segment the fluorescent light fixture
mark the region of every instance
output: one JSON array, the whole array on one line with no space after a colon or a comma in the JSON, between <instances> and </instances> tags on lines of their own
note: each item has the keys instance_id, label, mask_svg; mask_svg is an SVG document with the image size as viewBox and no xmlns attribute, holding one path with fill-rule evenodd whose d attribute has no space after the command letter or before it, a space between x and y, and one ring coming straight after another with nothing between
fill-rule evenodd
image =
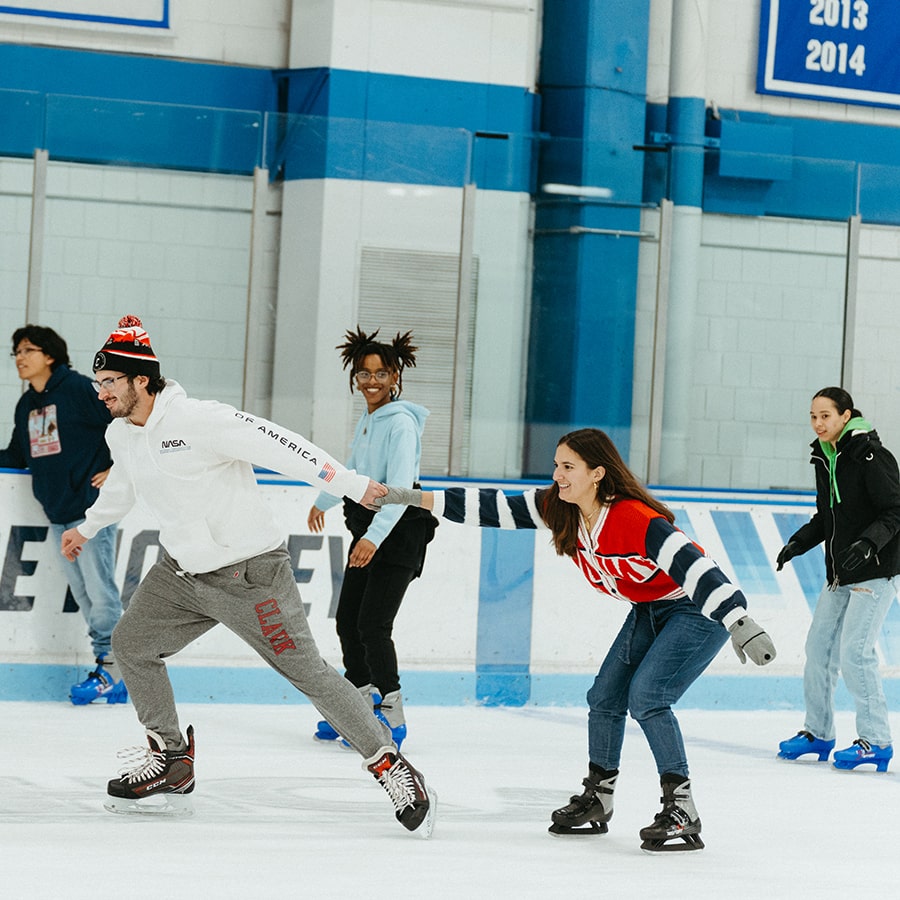
<instances>
[{"instance_id":1,"label":"fluorescent light fixture","mask_svg":"<svg viewBox=\"0 0 900 900\"><path fill-rule=\"evenodd\" d=\"M560 195L596 199L608 199L613 196L613 192L610 188L550 183L545 183L541 188L544 193Z\"/></svg>"}]
</instances>

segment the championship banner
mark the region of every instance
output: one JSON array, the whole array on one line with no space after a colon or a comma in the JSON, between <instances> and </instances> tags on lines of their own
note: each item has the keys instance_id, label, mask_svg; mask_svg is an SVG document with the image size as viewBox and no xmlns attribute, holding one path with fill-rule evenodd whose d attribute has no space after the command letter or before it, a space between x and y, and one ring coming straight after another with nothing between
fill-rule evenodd
<instances>
[{"instance_id":1,"label":"championship banner","mask_svg":"<svg viewBox=\"0 0 900 900\"><path fill-rule=\"evenodd\" d=\"M757 92L839 102L895 107L900 106L900 17L896 0L761 0Z\"/></svg>"},{"instance_id":2,"label":"championship banner","mask_svg":"<svg viewBox=\"0 0 900 900\"><path fill-rule=\"evenodd\" d=\"M33 0L29 2L18 2L7 0L0 5L0 15L19 16L146 28L169 28L169 0Z\"/></svg>"}]
</instances>

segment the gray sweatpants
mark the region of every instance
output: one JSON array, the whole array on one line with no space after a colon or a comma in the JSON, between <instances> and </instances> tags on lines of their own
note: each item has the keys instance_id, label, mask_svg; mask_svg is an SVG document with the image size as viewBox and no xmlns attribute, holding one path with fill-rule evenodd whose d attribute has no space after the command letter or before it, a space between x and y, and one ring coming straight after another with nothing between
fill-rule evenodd
<instances>
[{"instance_id":1,"label":"gray sweatpants","mask_svg":"<svg viewBox=\"0 0 900 900\"><path fill-rule=\"evenodd\" d=\"M179 573L176 563L166 554L153 566L136 591L112 635L112 650L141 723L161 736L170 749L184 749L172 688L164 661L220 622L242 638L272 667L309 698L318 710L365 759L392 745L390 730L372 714L371 706L351 683L323 659L311 634L286 548L282 547L208 574Z\"/></svg>"}]
</instances>

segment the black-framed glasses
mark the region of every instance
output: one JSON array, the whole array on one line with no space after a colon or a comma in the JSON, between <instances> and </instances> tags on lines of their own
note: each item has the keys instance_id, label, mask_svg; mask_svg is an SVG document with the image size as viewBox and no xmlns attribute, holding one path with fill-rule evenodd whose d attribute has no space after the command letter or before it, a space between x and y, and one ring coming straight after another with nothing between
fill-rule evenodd
<instances>
[{"instance_id":1,"label":"black-framed glasses","mask_svg":"<svg viewBox=\"0 0 900 900\"><path fill-rule=\"evenodd\" d=\"M99 381L93 379L91 383L98 394L102 389L108 392L112 390L116 381L125 378L130 377L126 374L117 376L109 377Z\"/></svg>"},{"instance_id":2,"label":"black-framed glasses","mask_svg":"<svg viewBox=\"0 0 900 900\"><path fill-rule=\"evenodd\" d=\"M20 347L10 353L10 357L15 358L37 352L43 352L41 348L35 347Z\"/></svg>"},{"instance_id":3,"label":"black-framed glasses","mask_svg":"<svg viewBox=\"0 0 900 900\"><path fill-rule=\"evenodd\" d=\"M373 378L381 383L387 383L391 376L391 373L387 370L382 369L373 373L366 370L360 370L354 373L356 380L360 382L367 382Z\"/></svg>"}]
</instances>

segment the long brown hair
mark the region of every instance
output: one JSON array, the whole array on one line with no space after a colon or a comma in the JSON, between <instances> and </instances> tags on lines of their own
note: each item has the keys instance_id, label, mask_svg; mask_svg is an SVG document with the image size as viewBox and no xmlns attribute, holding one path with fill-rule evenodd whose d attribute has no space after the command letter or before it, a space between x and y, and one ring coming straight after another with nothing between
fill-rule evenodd
<instances>
[{"instance_id":1,"label":"long brown hair","mask_svg":"<svg viewBox=\"0 0 900 900\"><path fill-rule=\"evenodd\" d=\"M585 461L590 470L602 465L606 472L597 487L597 500L603 506L621 499L633 499L641 501L672 523L675 517L669 508L651 494L625 464L613 442L606 433L598 429L585 428L568 433L560 438L557 446L565 445ZM577 505L559 499L559 486L555 483L543 493L541 511L542 518L551 530L556 551L560 555L575 556L578 543L579 510Z\"/></svg>"}]
</instances>

